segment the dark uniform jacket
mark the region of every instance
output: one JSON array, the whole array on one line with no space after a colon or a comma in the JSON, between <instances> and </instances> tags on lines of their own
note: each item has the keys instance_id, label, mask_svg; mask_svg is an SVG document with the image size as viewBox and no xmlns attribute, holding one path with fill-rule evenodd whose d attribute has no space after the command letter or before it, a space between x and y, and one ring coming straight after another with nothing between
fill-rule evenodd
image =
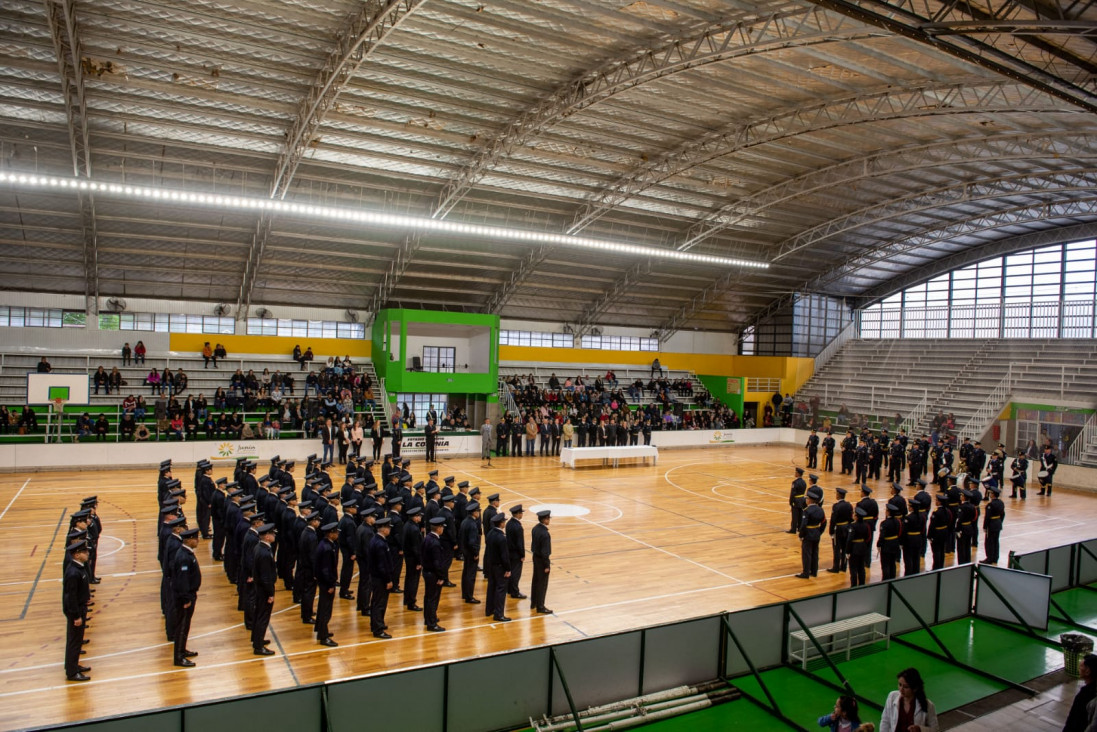
<instances>
[{"instance_id":1,"label":"dark uniform jacket","mask_svg":"<svg viewBox=\"0 0 1097 732\"><path fill-rule=\"evenodd\" d=\"M507 539L503 531L494 529L487 532L486 537L486 548L484 558L484 567L486 572L490 573L498 567L504 571L510 571L511 563Z\"/></svg>"},{"instance_id":2,"label":"dark uniform jacket","mask_svg":"<svg viewBox=\"0 0 1097 732\"><path fill-rule=\"evenodd\" d=\"M257 600L269 598L274 596L277 577L274 558L270 545L260 540L253 551L252 576Z\"/></svg>"},{"instance_id":3,"label":"dark uniform jacket","mask_svg":"<svg viewBox=\"0 0 1097 732\"><path fill-rule=\"evenodd\" d=\"M195 552L184 546L175 552L171 575L171 589L177 601L186 604L195 602L201 585L201 571Z\"/></svg>"},{"instance_id":4,"label":"dark uniform jacket","mask_svg":"<svg viewBox=\"0 0 1097 732\"><path fill-rule=\"evenodd\" d=\"M823 533L826 529L826 519L824 510L818 504L812 504L807 506L804 510L799 529L799 537L804 540L813 541L819 541Z\"/></svg>"},{"instance_id":5,"label":"dark uniform jacket","mask_svg":"<svg viewBox=\"0 0 1097 732\"><path fill-rule=\"evenodd\" d=\"M551 553L551 537L548 528L543 524L537 523L531 531L531 542L530 551L534 558L544 562L545 566L549 566Z\"/></svg>"},{"instance_id":6,"label":"dark uniform jacket","mask_svg":"<svg viewBox=\"0 0 1097 732\"><path fill-rule=\"evenodd\" d=\"M435 580L448 581L448 572L452 557L452 552L447 552L443 542L432 532L427 534L422 545L422 566L424 575L429 575Z\"/></svg>"},{"instance_id":7,"label":"dark uniform jacket","mask_svg":"<svg viewBox=\"0 0 1097 732\"><path fill-rule=\"evenodd\" d=\"M418 566L423 564L422 550L423 544L423 537L420 526L416 524L412 521L408 521L403 527L404 538L402 546L403 546L405 561L409 563L413 566Z\"/></svg>"},{"instance_id":8,"label":"dark uniform jacket","mask_svg":"<svg viewBox=\"0 0 1097 732\"><path fill-rule=\"evenodd\" d=\"M459 532L459 544L466 557L466 561L471 557L478 557L481 547L481 536L479 522L471 516L467 516L461 525Z\"/></svg>"},{"instance_id":9,"label":"dark uniform jacket","mask_svg":"<svg viewBox=\"0 0 1097 732\"><path fill-rule=\"evenodd\" d=\"M314 555L318 544L318 537L315 529L306 525L305 529L300 532L298 540L298 559L297 574L306 581L312 581L315 577Z\"/></svg>"},{"instance_id":10,"label":"dark uniform jacket","mask_svg":"<svg viewBox=\"0 0 1097 732\"><path fill-rule=\"evenodd\" d=\"M983 526L984 530L994 532L1000 532L1003 526L1005 509L1004 508L1004 503L997 497L988 502L984 515Z\"/></svg>"},{"instance_id":11,"label":"dark uniform jacket","mask_svg":"<svg viewBox=\"0 0 1097 732\"><path fill-rule=\"evenodd\" d=\"M62 603L65 616L70 620L74 620L78 618L83 618L90 598L90 586L88 574L84 566L74 562L70 562L65 570L63 581Z\"/></svg>"},{"instance_id":12,"label":"dark uniform jacket","mask_svg":"<svg viewBox=\"0 0 1097 732\"><path fill-rule=\"evenodd\" d=\"M385 539L380 534L376 534L370 541L368 556L370 578L385 585L392 581L394 575L388 547Z\"/></svg>"},{"instance_id":13,"label":"dark uniform jacket","mask_svg":"<svg viewBox=\"0 0 1097 732\"><path fill-rule=\"evenodd\" d=\"M325 591L338 585L338 548L326 536L319 541L313 555L314 570L318 586Z\"/></svg>"},{"instance_id":14,"label":"dark uniform jacket","mask_svg":"<svg viewBox=\"0 0 1097 732\"><path fill-rule=\"evenodd\" d=\"M511 518L506 525L505 535L508 547L510 565L513 569L526 555L524 532L521 522L515 518Z\"/></svg>"}]
</instances>

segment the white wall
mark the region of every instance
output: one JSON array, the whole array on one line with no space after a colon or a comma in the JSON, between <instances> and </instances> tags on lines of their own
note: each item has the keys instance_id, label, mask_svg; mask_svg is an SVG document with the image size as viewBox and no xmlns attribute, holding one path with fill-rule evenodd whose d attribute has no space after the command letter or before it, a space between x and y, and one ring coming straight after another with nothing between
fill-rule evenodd
<instances>
[{"instance_id":1,"label":"white wall","mask_svg":"<svg viewBox=\"0 0 1097 732\"><path fill-rule=\"evenodd\" d=\"M139 340L143 341L151 358L166 353L169 348L169 334L146 331L101 331L93 324L84 328L45 328L41 327L23 328L0 327L0 347L6 353L31 353L62 351L93 355L104 355L120 358L121 346L128 341L132 346Z\"/></svg>"},{"instance_id":2,"label":"white wall","mask_svg":"<svg viewBox=\"0 0 1097 732\"><path fill-rule=\"evenodd\" d=\"M707 331L679 331L671 336L662 346L663 351L679 353L716 354L736 354L738 346L738 333ZM554 322L502 319L500 329L562 333L564 324ZM633 336L646 338L651 336L651 328L633 328L617 326L602 326L603 335Z\"/></svg>"},{"instance_id":3,"label":"white wall","mask_svg":"<svg viewBox=\"0 0 1097 732\"><path fill-rule=\"evenodd\" d=\"M470 340L466 338L445 338L437 336L420 336L408 334L407 339L407 362L406 367L410 368L413 358L417 356L423 358L423 346L430 346L455 349L455 371L462 373L466 372L464 365L469 363L471 371Z\"/></svg>"},{"instance_id":4,"label":"white wall","mask_svg":"<svg viewBox=\"0 0 1097 732\"><path fill-rule=\"evenodd\" d=\"M485 329L483 333L472 336L469 340L469 344L470 350L468 364L470 373L488 373L490 365L491 335L490 329Z\"/></svg>"}]
</instances>

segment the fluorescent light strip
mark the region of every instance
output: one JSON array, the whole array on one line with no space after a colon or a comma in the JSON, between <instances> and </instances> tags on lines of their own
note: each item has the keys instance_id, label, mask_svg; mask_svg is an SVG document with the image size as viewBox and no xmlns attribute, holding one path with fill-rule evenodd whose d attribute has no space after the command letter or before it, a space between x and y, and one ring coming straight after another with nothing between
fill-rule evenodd
<instances>
[{"instance_id":1,"label":"fluorescent light strip","mask_svg":"<svg viewBox=\"0 0 1097 732\"><path fill-rule=\"evenodd\" d=\"M0 172L0 183L8 183L21 188L31 188L85 191L119 197L205 206L216 208L291 214L297 216L397 228L406 228L488 238L500 240L545 243L645 257L742 268L767 269L770 263L637 245L591 238L454 222L423 217L387 214L368 211L293 203L274 199L199 193L93 181L86 179L8 173Z\"/></svg>"}]
</instances>

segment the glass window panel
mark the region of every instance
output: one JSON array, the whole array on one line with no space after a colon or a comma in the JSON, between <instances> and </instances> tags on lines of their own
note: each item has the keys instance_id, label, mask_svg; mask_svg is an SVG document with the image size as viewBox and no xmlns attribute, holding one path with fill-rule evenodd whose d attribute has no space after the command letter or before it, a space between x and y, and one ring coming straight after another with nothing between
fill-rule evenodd
<instances>
[{"instance_id":1,"label":"glass window panel","mask_svg":"<svg viewBox=\"0 0 1097 732\"><path fill-rule=\"evenodd\" d=\"M8 306L0 306L0 326L8 326L10 321L9 320L9 316L10 310Z\"/></svg>"},{"instance_id":2,"label":"glass window panel","mask_svg":"<svg viewBox=\"0 0 1097 732\"><path fill-rule=\"evenodd\" d=\"M1058 263L1062 257L1062 251L1060 246L1055 246L1050 248L1037 250L1034 253L1034 261L1038 267L1040 263Z\"/></svg>"},{"instance_id":3,"label":"glass window panel","mask_svg":"<svg viewBox=\"0 0 1097 732\"><path fill-rule=\"evenodd\" d=\"M82 311L64 311L62 315L61 322L62 327L73 328L82 328L86 327L87 319L87 314Z\"/></svg>"}]
</instances>

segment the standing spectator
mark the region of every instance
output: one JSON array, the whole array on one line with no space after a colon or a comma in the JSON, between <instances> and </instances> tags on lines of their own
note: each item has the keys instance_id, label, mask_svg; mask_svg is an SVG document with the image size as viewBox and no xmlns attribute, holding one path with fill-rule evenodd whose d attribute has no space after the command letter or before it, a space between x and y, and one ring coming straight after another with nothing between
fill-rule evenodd
<instances>
[{"instance_id":1,"label":"standing spectator","mask_svg":"<svg viewBox=\"0 0 1097 732\"><path fill-rule=\"evenodd\" d=\"M133 350L134 358L134 364L139 363L143 365L145 364L146 348L142 341L138 340Z\"/></svg>"},{"instance_id":2,"label":"standing spectator","mask_svg":"<svg viewBox=\"0 0 1097 732\"><path fill-rule=\"evenodd\" d=\"M216 358L213 352L210 342L206 341L202 349L201 354L204 360L204 369L208 369L209 364L212 360L215 370L217 367Z\"/></svg>"},{"instance_id":3,"label":"standing spectator","mask_svg":"<svg viewBox=\"0 0 1097 732\"><path fill-rule=\"evenodd\" d=\"M40 361L37 365L37 373L50 373L52 370L52 366L44 355L40 360Z\"/></svg>"},{"instance_id":4,"label":"standing spectator","mask_svg":"<svg viewBox=\"0 0 1097 732\"><path fill-rule=\"evenodd\" d=\"M8 434L10 430L12 416L6 405L0 405L0 434Z\"/></svg>"},{"instance_id":5,"label":"standing spectator","mask_svg":"<svg viewBox=\"0 0 1097 732\"><path fill-rule=\"evenodd\" d=\"M1081 680L1084 684L1075 697L1062 732L1085 732L1089 724L1089 714L1086 708L1097 696L1097 655L1090 653L1083 658L1079 666Z\"/></svg>"},{"instance_id":6,"label":"standing spectator","mask_svg":"<svg viewBox=\"0 0 1097 732\"><path fill-rule=\"evenodd\" d=\"M923 681L917 669L909 668L897 674L899 690L890 692L885 703L881 719L880 732L937 732L938 722L934 706L926 697Z\"/></svg>"},{"instance_id":7,"label":"standing spectator","mask_svg":"<svg viewBox=\"0 0 1097 732\"><path fill-rule=\"evenodd\" d=\"M336 435L330 418L327 418L320 430L320 436L323 447L322 462L327 463L334 461L334 444Z\"/></svg>"},{"instance_id":8,"label":"standing spectator","mask_svg":"<svg viewBox=\"0 0 1097 732\"><path fill-rule=\"evenodd\" d=\"M361 448L364 437L364 430L360 418L356 417L351 432L352 453L355 458L361 457Z\"/></svg>"},{"instance_id":9,"label":"standing spectator","mask_svg":"<svg viewBox=\"0 0 1097 732\"><path fill-rule=\"evenodd\" d=\"M124 367L130 365L131 360L132 352L130 345L127 341L123 346L121 352L122 361Z\"/></svg>"}]
</instances>

